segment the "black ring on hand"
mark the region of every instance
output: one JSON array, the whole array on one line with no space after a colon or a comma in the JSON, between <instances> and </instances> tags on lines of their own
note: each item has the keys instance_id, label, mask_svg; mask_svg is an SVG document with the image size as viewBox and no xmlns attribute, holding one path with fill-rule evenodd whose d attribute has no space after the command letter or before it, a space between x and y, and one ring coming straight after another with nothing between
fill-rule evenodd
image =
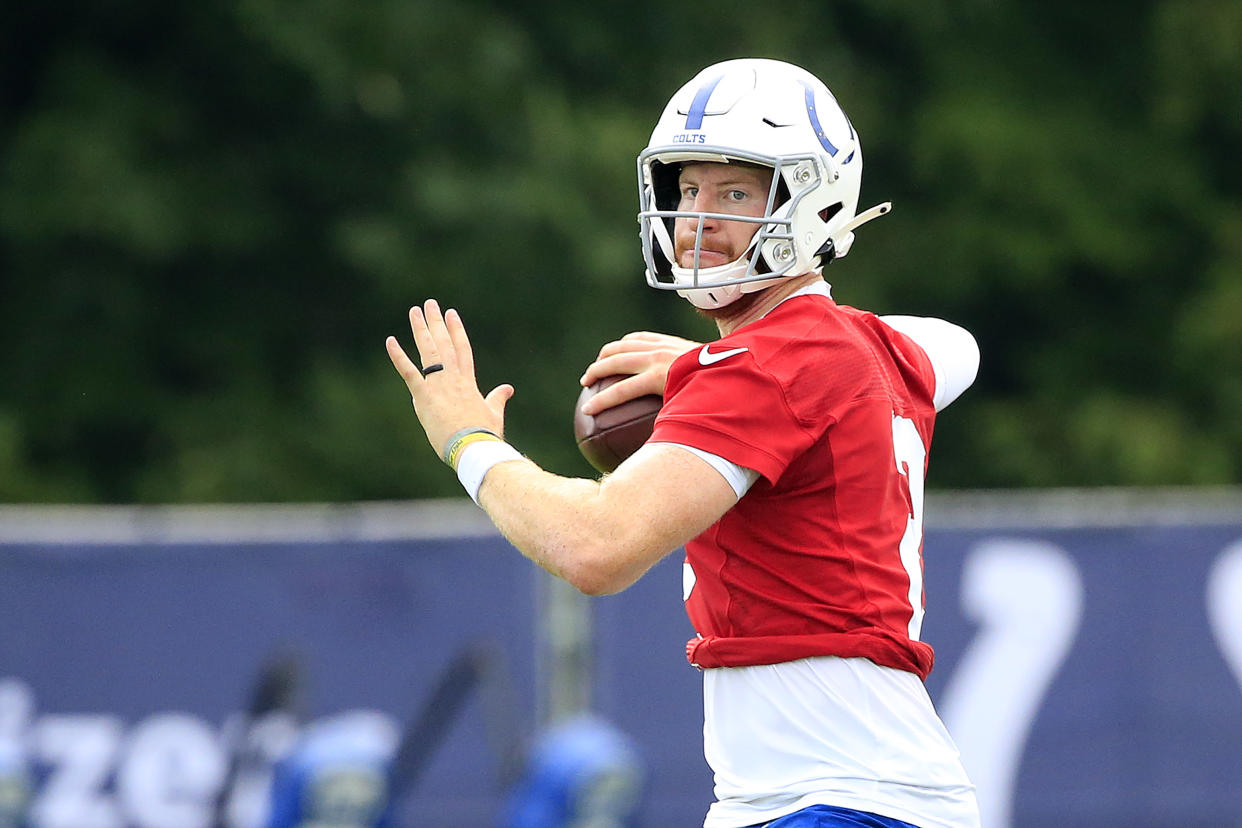
<instances>
[{"instance_id":1,"label":"black ring on hand","mask_svg":"<svg viewBox=\"0 0 1242 828\"><path fill-rule=\"evenodd\" d=\"M444 370L444 365L440 363L434 363L421 369L421 372L424 378L431 374Z\"/></svg>"}]
</instances>

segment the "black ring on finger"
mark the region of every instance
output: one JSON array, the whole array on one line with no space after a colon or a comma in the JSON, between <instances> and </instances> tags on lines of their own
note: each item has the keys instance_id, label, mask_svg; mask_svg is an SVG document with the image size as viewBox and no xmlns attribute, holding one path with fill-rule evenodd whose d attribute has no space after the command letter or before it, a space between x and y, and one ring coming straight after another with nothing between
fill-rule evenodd
<instances>
[{"instance_id":1,"label":"black ring on finger","mask_svg":"<svg viewBox=\"0 0 1242 828\"><path fill-rule=\"evenodd\" d=\"M421 372L424 378L431 374L444 370L444 365L441 363L434 363L421 369Z\"/></svg>"}]
</instances>

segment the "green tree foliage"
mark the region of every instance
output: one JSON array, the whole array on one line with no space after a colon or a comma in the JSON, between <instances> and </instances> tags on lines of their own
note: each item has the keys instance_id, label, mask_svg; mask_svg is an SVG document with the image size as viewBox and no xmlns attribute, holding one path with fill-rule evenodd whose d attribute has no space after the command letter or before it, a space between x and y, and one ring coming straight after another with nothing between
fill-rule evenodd
<instances>
[{"instance_id":1,"label":"green tree foliage","mask_svg":"<svg viewBox=\"0 0 1242 828\"><path fill-rule=\"evenodd\" d=\"M1242 463L1242 253L1242 4L1203 0L1086 4L1020 1L790 3L767 10L736 1L695 8L648 3L219 0L207 3L49 1L0 9L0 335L0 500L132 503L375 499L459 495L456 483L427 448L381 345L387 333L407 334L405 308L430 295L460 309L476 341L481 384L515 383L508 427L513 442L554 472L588 474L569 433L577 376L605 341L644 327L703 339L713 331L680 299L645 287L638 253L634 159L667 96L702 65L733 56L770 56L802 64L829 82L861 133L867 161L863 201L894 200L893 215L862 230L853 254L827 271L838 300L884 312L940 314L974 330L985 356L979 380L939 425L931 485L946 487L1237 482Z\"/></svg>"}]
</instances>

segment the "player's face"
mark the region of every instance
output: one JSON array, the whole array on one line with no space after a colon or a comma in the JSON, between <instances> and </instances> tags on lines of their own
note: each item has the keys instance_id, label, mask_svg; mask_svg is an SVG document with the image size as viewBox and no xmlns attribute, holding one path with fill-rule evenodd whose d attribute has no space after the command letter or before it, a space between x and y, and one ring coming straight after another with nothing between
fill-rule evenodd
<instances>
[{"instance_id":1,"label":"player's face","mask_svg":"<svg viewBox=\"0 0 1242 828\"><path fill-rule=\"evenodd\" d=\"M684 165L679 177L680 198L678 210L757 217L765 214L773 170L762 167L738 164L697 162ZM744 254L759 226L754 223L704 218L699 262L700 269L730 264ZM678 265L685 268L694 268L694 251L698 219L680 218L675 220L674 245Z\"/></svg>"}]
</instances>

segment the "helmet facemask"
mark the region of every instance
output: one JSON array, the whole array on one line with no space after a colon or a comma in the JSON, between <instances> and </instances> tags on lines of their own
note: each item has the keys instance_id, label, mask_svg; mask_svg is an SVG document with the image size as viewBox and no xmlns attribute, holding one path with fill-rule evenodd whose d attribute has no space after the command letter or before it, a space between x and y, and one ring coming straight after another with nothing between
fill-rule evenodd
<instances>
[{"instance_id":1,"label":"helmet facemask","mask_svg":"<svg viewBox=\"0 0 1242 828\"><path fill-rule=\"evenodd\" d=\"M727 305L742 294L764 289L784 279L819 267L816 250L806 250L811 238L801 245L795 240L791 218L803 198L818 186L813 157L779 158L732 152L727 156L713 154L710 147L695 153L645 153L639 157L642 208L639 217L648 284L659 289L674 290L699 308L712 309ZM764 168L772 173L763 216L680 210L679 174L684 163L738 163ZM700 266L704 223L709 220L736 222L754 225L754 232L746 249L731 263L707 267ZM691 267L682 267L676 259L674 226L678 219L697 222Z\"/></svg>"}]
</instances>

